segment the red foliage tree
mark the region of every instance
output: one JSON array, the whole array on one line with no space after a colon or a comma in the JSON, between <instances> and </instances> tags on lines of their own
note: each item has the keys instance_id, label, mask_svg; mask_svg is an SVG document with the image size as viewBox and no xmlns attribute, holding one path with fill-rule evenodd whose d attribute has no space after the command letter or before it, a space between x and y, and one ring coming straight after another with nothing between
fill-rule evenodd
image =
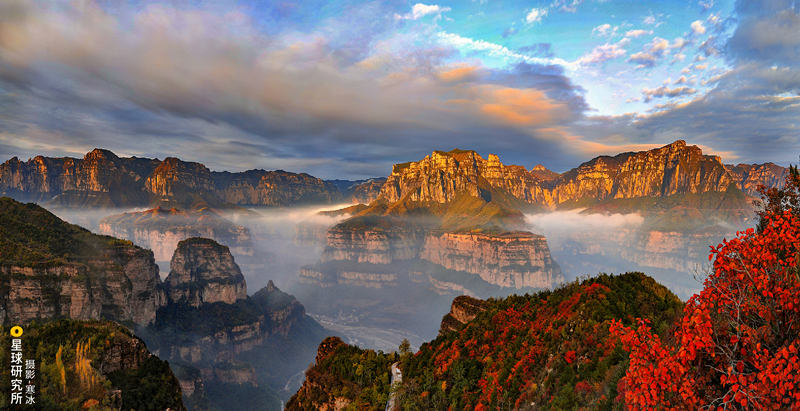
<instances>
[{"instance_id":1,"label":"red foliage tree","mask_svg":"<svg viewBox=\"0 0 800 411\"><path fill-rule=\"evenodd\" d=\"M704 289L687 302L682 320L676 327L673 343L667 344L654 335L644 320L634 330L614 321L610 332L620 337L631 358L625 381L625 403L631 408L696 409L700 408L749 409L800 409L800 262L800 218L789 211L767 213L759 233L752 229L738 233L736 238L712 248L709 258L714 260L713 271L704 282Z\"/></svg>"}]
</instances>

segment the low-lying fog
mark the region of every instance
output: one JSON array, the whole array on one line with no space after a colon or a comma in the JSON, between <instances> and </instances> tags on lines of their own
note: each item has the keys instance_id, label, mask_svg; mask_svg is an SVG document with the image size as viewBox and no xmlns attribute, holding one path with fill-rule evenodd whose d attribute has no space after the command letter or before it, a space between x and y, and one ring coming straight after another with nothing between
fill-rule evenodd
<instances>
[{"instance_id":1,"label":"low-lying fog","mask_svg":"<svg viewBox=\"0 0 800 411\"><path fill-rule=\"evenodd\" d=\"M600 273L620 273L628 271L641 271L653 277L684 299L700 288L702 278L708 267L708 246L722 241L714 235L647 231L645 217L639 214L583 214L581 209L525 215L529 230L546 236L552 255L561 268L567 281ZM272 280L282 290L294 294L308 307L319 307L342 298L354 298L322 292L311 297L298 284L300 267L317 263L324 248L327 229L346 218L320 215L319 211L340 209L351 204L280 208L259 207L240 212L217 212L223 217L234 224L246 227L250 231L253 255L237 255L237 249L231 247L246 279L249 294L253 294ZM362 322L370 313L335 313L317 312L312 308L310 314L347 339L373 348L392 349L405 331L415 344L435 336L435 325L425 332L412 332L413 327L385 327L379 331L374 323ZM59 217L97 232L102 217L144 209L135 209L72 210L60 209L54 211ZM442 312L428 313L436 322L445 314L447 303L442 305ZM169 272L169 261L158 261L163 277ZM404 290L394 290L394 295L404 295ZM348 315L356 319L349 322Z\"/></svg>"},{"instance_id":2,"label":"low-lying fog","mask_svg":"<svg viewBox=\"0 0 800 411\"><path fill-rule=\"evenodd\" d=\"M235 224L247 228L250 232L253 251L252 255L237 254L237 249L230 247L235 259L247 281L248 294L252 294L265 286L271 279L281 290L290 291L297 280L297 274L301 266L316 262L324 246L326 229L345 218L320 215L321 211L342 209L352 204L294 207L264 207L250 208L243 212L229 211L216 211L220 216ZM124 213L145 211L145 208L109 209L99 209L85 210L61 208L50 210L64 220L98 233L100 222L103 218ZM163 279L169 273L169 261L157 261ZM137 245L147 247L146 243ZM217 239L223 244L231 245Z\"/></svg>"},{"instance_id":3,"label":"low-lying fog","mask_svg":"<svg viewBox=\"0 0 800 411\"><path fill-rule=\"evenodd\" d=\"M525 215L530 231L546 236L553 258L559 263L567 281L600 273L621 273L629 271L642 271L668 287L684 300L702 287L702 280L709 267L708 260L709 246L718 244L723 237L712 234L651 231L645 228L645 217L637 213L623 214L589 214L580 209Z\"/></svg>"}]
</instances>

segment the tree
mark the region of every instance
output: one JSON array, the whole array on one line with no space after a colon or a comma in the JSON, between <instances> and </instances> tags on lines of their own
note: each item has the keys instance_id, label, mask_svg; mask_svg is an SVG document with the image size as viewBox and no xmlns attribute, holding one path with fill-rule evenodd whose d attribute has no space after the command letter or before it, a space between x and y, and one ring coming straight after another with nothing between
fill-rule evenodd
<instances>
[{"instance_id":1,"label":"tree","mask_svg":"<svg viewBox=\"0 0 800 411\"><path fill-rule=\"evenodd\" d=\"M682 318L677 325L671 342L666 343L653 334L647 321L640 321L638 327L630 328L617 321L610 326L611 332L620 337L625 348L630 351L630 364L624 379L627 390L624 394L626 404L633 408L696 409L702 407L716 407L740 409L759 408L771 409L788 408L800 402L800 253L800 218L797 213L797 186L782 189L785 196L766 199L766 208L759 213L762 224L757 231L753 229L738 233L736 238L712 248L709 258L714 260L713 271L705 281L703 290L688 300ZM797 184L797 171L794 167L790 178Z\"/></svg>"},{"instance_id":2,"label":"tree","mask_svg":"<svg viewBox=\"0 0 800 411\"><path fill-rule=\"evenodd\" d=\"M764 230L770 215L779 215L784 211L792 212L796 216L800 216L800 173L797 166L790 166L783 187L778 188L776 187L770 188L760 185L758 189L761 195L761 199L756 201L755 205L760 209L756 212L759 218L758 228L759 233Z\"/></svg>"},{"instance_id":3,"label":"tree","mask_svg":"<svg viewBox=\"0 0 800 411\"><path fill-rule=\"evenodd\" d=\"M411 353L411 347L410 343L408 339L404 338L399 346L399 353L403 356L404 356Z\"/></svg>"}]
</instances>

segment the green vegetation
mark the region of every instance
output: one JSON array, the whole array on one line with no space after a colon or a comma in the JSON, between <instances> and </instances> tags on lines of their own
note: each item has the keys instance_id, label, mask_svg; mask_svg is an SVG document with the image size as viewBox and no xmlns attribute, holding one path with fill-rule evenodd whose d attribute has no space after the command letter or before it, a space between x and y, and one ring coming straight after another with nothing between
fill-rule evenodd
<instances>
[{"instance_id":1,"label":"green vegetation","mask_svg":"<svg viewBox=\"0 0 800 411\"><path fill-rule=\"evenodd\" d=\"M341 344L331 353L306 372L306 381L312 381L318 387L308 391L307 395L295 395L287 404L287 410L308 410L320 408L322 404L334 404L338 400L347 403L345 410L384 410L389 397L391 377L391 364L399 360L400 356L395 353L386 354L381 351L365 350L345 344Z\"/></svg>"},{"instance_id":2,"label":"green vegetation","mask_svg":"<svg viewBox=\"0 0 800 411\"><path fill-rule=\"evenodd\" d=\"M145 344L123 327L111 322L97 321L60 320L26 325L22 338L24 359L34 359L38 368L35 382L37 407L44 410L79 410L93 406L96 410L125 409L146 410L183 409L180 388L167 363L148 353ZM9 370L10 327L4 327L0 345L3 369ZM7 407L10 396L9 375L7 371L0 382L0 407ZM124 354L124 358L116 357L111 353Z\"/></svg>"},{"instance_id":3,"label":"green vegetation","mask_svg":"<svg viewBox=\"0 0 800 411\"><path fill-rule=\"evenodd\" d=\"M683 304L674 294L643 273L628 273L623 275L603 275L574 282L552 291L488 300L485 309L472 321L425 344L413 355L375 353L349 346L340 347L310 370L307 381L322 387L309 393L301 391L296 399L298 405L330 401L329 396L347 398L356 409L382 409L386 404L384 395L390 388L383 376L390 372L390 365L398 359L403 374L403 384L397 389L396 400L402 410L483 409L515 409L523 406L551 409L596 409L623 408L618 401L618 383L628 367L628 358L618 341L609 334L612 319L622 319L623 323L633 324L636 317L649 319L655 331L664 336L682 310ZM370 370L372 378L359 378L358 371Z\"/></svg>"},{"instance_id":4,"label":"green vegetation","mask_svg":"<svg viewBox=\"0 0 800 411\"><path fill-rule=\"evenodd\" d=\"M18 265L22 266L45 265L61 265L67 262L82 262L110 252L113 248L134 248L131 242L107 236L96 235L85 229L65 222L43 208L31 203L23 204L3 196L0 200L0 265Z\"/></svg>"}]
</instances>

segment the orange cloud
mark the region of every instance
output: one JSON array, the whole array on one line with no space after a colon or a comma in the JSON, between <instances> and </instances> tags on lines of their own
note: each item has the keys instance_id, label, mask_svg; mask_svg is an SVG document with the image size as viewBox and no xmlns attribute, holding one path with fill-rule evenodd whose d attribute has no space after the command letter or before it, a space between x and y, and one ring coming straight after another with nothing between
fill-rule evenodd
<instances>
[{"instance_id":1,"label":"orange cloud","mask_svg":"<svg viewBox=\"0 0 800 411\"><path fill-rule=\"evenodd\" d=\"M480 109L483 114L496 121L506 124L518 126L538 126L551 123L556 119L562 117L566 108L563 104L555 103L545 95L542 91L534 89L520 89L492 86L480 86L480 92L483 97L479 99Z\"/></svg>"},{"instance_id":2,"label":"orange cloud","mask_svg":"<svg viewBox=\"0 0 800 411\"><path fill-rule=\"evenodd\" d=\"M474 66L465 64L461 64L454 67L438 73L438 77L441 81L446 82L455 82L475 77L479 68L478 66Z\"/></svg>"}]
</instances>

